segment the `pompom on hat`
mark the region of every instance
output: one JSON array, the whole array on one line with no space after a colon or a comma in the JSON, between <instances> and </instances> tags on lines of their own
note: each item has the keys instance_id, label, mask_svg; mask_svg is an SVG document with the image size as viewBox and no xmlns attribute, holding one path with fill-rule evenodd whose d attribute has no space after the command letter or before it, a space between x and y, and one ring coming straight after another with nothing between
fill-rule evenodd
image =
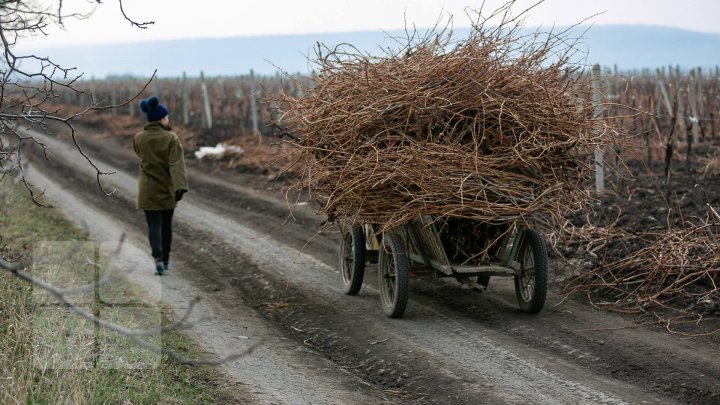
<instances>
[{"instance_id":1,"label":"pompom on hat","mask_svg":"<svg viewBox=\"0 0 720 405\"><path fill-rule=\"evenodd\" d=\"M160 120L169 114L167 107L160 103L156 95L148 98L141 101L140 106L141 111L147 115L147 121L149 122L156 121Z\"/></svg>"}]
</instances>

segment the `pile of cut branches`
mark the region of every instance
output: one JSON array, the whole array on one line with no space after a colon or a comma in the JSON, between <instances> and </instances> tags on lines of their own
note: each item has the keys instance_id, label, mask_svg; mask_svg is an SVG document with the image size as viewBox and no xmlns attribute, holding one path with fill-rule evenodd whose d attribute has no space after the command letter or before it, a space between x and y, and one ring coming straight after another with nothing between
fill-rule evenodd
<instances>
[{"instance_id":1,"label":"pile of cut branches","mask_svg":"<svg viewBox=\"0 0 720 405\"><path fill-rule=\"evenodd\" d=\"M570 209L581 207L588 199L585 180L591 155L598 146L604 144L613 130L606 118L594 118L590 82L580 66L569 61L576 51L567 32L526 34L522 29L522 17L527 10L514 17L511 12L512 1L484 18L480 9L468 38L456 41L449 30L437 29L418 38L414 33L397 40L405 46L395 51L386 49L381 56L369 56L348 45L317 51L318 74L313 87L305 89L303 97L280 96L281 124L290 129L302 154L303 178L300 186L308 188L330 219L346 223L376 223L387 229L424 214L440 218L459 218L493 224L525 221L535 226L556 225Z\"/></svg>"},{"instance_id":2,"label":"pile of cut branches","mask_svg":"<svg viewBox=\"0 0 720 405\"><path fill-rule=\"evenodd\" d=\"M653 314L661 321L670 325L677 319L690 319L699 320L710 314L720 315L720 243L718 239L720 232L720 215L708 205L708 217L697 223L688 222L662 230L644 232L632 235L610 227L595 228L591 226L580 228L582 234L576 235L581 244L588 247L593 246L596 262L592 269L573 278L566 287L569 293L585 293L595 306L626 313ZM620 249L619 245L625 246L627 250Z\"/></svg>"}]
</instances>

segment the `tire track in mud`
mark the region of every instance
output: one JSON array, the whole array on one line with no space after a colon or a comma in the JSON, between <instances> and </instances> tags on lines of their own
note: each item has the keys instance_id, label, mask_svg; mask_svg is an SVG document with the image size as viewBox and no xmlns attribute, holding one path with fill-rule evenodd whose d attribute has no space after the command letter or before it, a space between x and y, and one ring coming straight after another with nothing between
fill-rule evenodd
<instances>
[{"instance_id":1,"label":"tire track in mud","mask_svg":"<svg viewBox=\"0 0 720 405\"><path fill-rule=\"evenodd\" d=\"M388 363L365 369L381 373L367 376L385 382L384 371L400 376L413 374L421 382L408 385L407 392L416 392L418 386L427 386L433 382L434 391L445 391L443 387L452 386L454 392L467 392L468 397L460 400L470 402L488 400L488 391L500 402L520 400L544 403L591 402L596 403L623 403L612 395L592 388L567 376L560 376L520 357L487 338L467 329L458 323L427 306L411 303L404 319L400 320L387 319L378 311L377 291L366 286L364 296L347 299L336 281L339 277L336 271L313 257L286 246L238 223L234 223L203 209L192 210L192 216L200 223L213 230L213 235L221 235L222 242L241 251L264 272L271 272L276 281L268 283L277 291L284 288L291 291L291 295L302 297L297 303L314 303L308 306L299 306L285 315L284 319L306 322L300 326L286 324L302 331L311 323L321 323L317 328L321 330L329 326L347 331L346 341L341 341L338 335L324 332L305 338L305 342L318 340L334 353L355 343L392 340L393 344L376 358ZM403 367L401 359L414 353L421 353L410 367ZM355 352L352 358L371 360L376 349L366 349L363 356ZM368 330L377 332L362 339L357 337ZM330 324L314 321L323 317L330 320ZM423 379L418 370L430 370ZM441 400L450 400L452 393L446 393ZM533 392L520 397L515 396L524 391ZM481 398L471 394L485 392Z\"/></svg>"},{"instance_id":2,"label":"tire track in mud","mask_svg":"<svg viewBox=\"0 0 720 405\"><path fill-rule=\"evenodd\" d=\"M553 369L543 365L548 356L533 355L516 343L500 345L497 341L508 338L459 320L413 299L405 320L385 319L378 307L376 291L365 286L365 292L357 297L345 297L337 284L339 277L332 267L275 239L238 223L205 204L202 198L188 196L188 203L179 211L186 262L205 254L228 261L235 257L248 257L259 270L243 277L236 267L219 263L207 274L216 284L242 291L241 297L249 304L261 307L260 312L285 328L287 333L317 350L342 367L383 388L402 391L407 399L427 402L486 403L620 403L622 397L634 402L659 400L635 387L603 379L572 366L566 374L556 369L567 365L560 359L552 359L558 366ZM112 179L124 199L132 201L134 179L121 172ZM213 241L211 246L205 250L190 246L191 237L203 241ZM264 305L269 299L287 307L283 310ZM423 297L422 302L434 300Z\"/></svg>"}]
</instances>

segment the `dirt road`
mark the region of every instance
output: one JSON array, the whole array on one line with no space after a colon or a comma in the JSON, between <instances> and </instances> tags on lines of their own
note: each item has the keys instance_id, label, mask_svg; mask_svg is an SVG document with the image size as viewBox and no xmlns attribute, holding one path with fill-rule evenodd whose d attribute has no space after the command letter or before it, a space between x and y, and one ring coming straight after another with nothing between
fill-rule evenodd
<instances>
[{"instance_id":1,"label":"dirt road","mask_svg":"<svg viewBox=\"0 0 720 405\"><path fill-rule=\"evenodd\" d=\"M190 333L209 350L218 353L236 350L262 338L262 348L250 356L225 366L229 375L241 384L243 395L257 403L532 403L717 403L720 399L720 367L717 363L718 341L710 338L682 339L661 330L630 328L617 330L583 331L629 325L633 320L593 310L583 302L563 301L551 291L545 311L535 316L518 312L510 280L493 280L487 292L462 289L457 283L428 277L411 280L411 299L404 319L390 320L381 313L372 270L359 297L342 295L336 264L337 234L316 234L321 219L304 212L280 228L288 210L272 191L257 189L258 179L226 172L211 174L189 161L191 190L176 211L175 267L167 278L152 277L144 236L144 218L134 208L136 162L129 147L108 139L91 141L86 147L101 169L118 172L102 179L107 187L118 191L108 198L97 189L93 170L61 136L59 140L43 137L53 161L35 159L36 181L73 216L83 219L97 240L114 240L121 231L130 236L127 262L133 276L160 291L161 298L179 312L193 294L203 296L204 304L197 315L211 318L195 327Z\"/></svg>"}]
</instances>

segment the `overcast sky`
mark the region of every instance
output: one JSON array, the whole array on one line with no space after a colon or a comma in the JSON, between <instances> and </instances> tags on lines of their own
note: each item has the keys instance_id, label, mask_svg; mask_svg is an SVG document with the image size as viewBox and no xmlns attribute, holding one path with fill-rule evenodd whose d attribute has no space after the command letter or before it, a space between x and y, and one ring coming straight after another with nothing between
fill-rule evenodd
<instances>
[{"instance_id":1,"label":"overcast sky","mask_svg":"<svg viewBox=\"0 0 720 405\"><path fill-rule=\"evenodd\" d=\"M390 30L403 28L405 20L420 28L432 26L440 15L453 14L455 27L468 26L469 21L464 12L466 7L479 7L482 1L460 0L215 0L191 1L165 0L123 0L125 11L132 18L139 21L152 20L156 23L145 31L132 27L121 16L117 0L103 0L103 4L96 7L93 17L82 21L66 20L66 31L49 29L50 37L23 40L22 45L35 48L92 44L104 44L182 38L245 36L372 30ZM547 0L531 12L527 25L570 25L598 13L603 13L589 20L596 24L632 24L659 25L720 34L720 0ZM91 0L63 0L66 11L91 11L95 2ZM519 12L536 3L536 0L518 0L514 9ZM502 0L486 0L485 10L492 10L506 2ZM40 0L57 8L57 0Z\"/></svg>"}]
</instances>

